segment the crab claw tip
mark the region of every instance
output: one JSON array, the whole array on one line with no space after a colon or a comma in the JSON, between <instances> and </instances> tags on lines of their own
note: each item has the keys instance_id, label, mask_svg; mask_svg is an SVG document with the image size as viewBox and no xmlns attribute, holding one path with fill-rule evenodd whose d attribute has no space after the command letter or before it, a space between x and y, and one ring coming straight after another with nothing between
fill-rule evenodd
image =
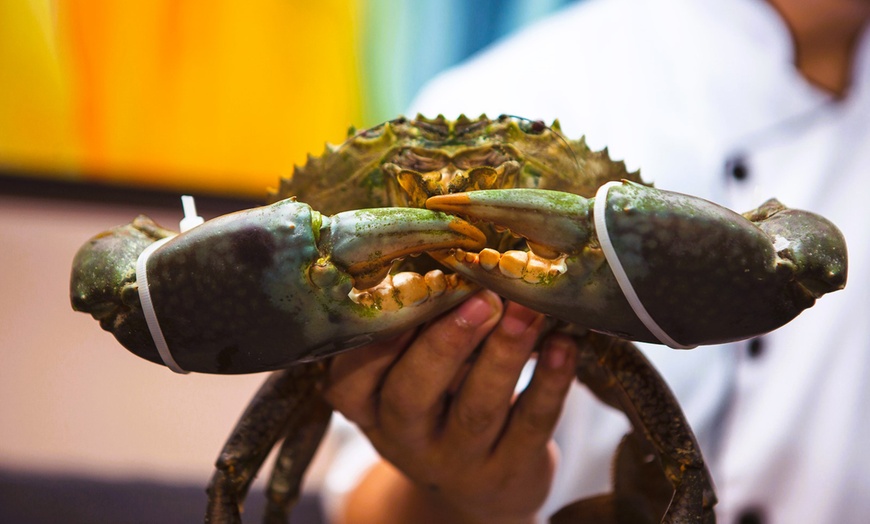
<instances>
[{"instance_id":1,"label":"crab claw tip","mask_svg":"<svg viewBox=\"0 0 870 524\"><path fill-rule=\"evenodd\" d=\"M383 280L395 260L425 252L452 248L481 249L487 241L484 233L469 223L457 217L425 209L407 208L378 208L339 213L331 218L328 225L321 233L324 242L330 246L333 263L343 268L353 277L355 287L361 289L373 286Z\"/></svg>"},{"instance_id":2,"label":"crab claw tip","mask_svg":"<svg viewBox=\"0 0 870 524\"><path fill-rule=\"evenodd\" d=\"M558 253L571 253L579 246L585 245L593 232L591 221L592 200L574 194L540 189L498 189L434 196L425 201L428 209L446 212L504 227L530 241L530 247L535 251L553 258Z\"/></svg>"}]
</instances>

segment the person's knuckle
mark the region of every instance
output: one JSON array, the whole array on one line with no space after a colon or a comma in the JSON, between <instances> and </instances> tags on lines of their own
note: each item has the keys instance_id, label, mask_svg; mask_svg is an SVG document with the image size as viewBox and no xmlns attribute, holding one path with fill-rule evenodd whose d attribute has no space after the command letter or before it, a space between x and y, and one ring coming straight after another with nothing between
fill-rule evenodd
<instances>
[{"instance_id":1,"label":"person's knuckle","mask_svg":"<svg viewBox=\"0 0 870 524\"><path fill-rule=\"evenodd\" d=\"M526 432L532 434L549 433L553 428L558 418L559 411L548 406L537 406L535 408L524 410L521 417L518 417L518 421Z\"/></svg>"},{"instance_id":2,"label":"person's knuckle","mask_svg":"<svg viewBox=\"0 0 870 524\"><path fill-rule=\"evenodd\" d=\"M466 358L468 338L459 336L454 333L445 333L444 336L433 337L428 346L428 350L435 359L451 361L458 360Z\"/></svg>"},{"instance_id":3,"label":"person's knuckle","mask_svg":"<svg viewBox=\"0 0 870 524\"><path fill-rule=\"evenodd\" d=\"M395 395L382 395L379 410L382 418L397 421L401 423L418 420L424 415L424 411L420 405L412 400Z\"/></svg>"},{"instance_id":4,"label":"person's knuckle","mask_svg":"<svg viewBox=\"0 0 870 524\"><path fill-rule=\"evenodd\" d=\"M483 354L483 359L491 371L499 375L513 375L520 371L526 360L525 355L514 346L510 340L498 339L493 338L488 348Z\"/></svg>"},{"instance_id":5,"label":"person's knuckle","mask_svg":"<svg viewBox=\"0 0 870 524\"><path fill-rule=\"evenodd\" d=\"M479 404L467 402L456 406L454 413L457 425L465 432L475 436L485 432L492 427L498 417L496 410L492 407Z\"/></svg>"}]
</instances>

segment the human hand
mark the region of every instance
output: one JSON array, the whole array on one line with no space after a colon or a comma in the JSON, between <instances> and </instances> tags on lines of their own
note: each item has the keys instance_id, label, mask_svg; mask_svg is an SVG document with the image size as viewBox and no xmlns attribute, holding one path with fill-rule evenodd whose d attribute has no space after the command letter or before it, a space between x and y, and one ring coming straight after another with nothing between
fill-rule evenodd
<instances>
[{"instance_id":1,"label":"human hand","mask_svg":"<svg viewBox=\"0 0 870 524\"><path fill-rule=\"evenodd\" d=\"M574 344L568 336L554 334L546 339L530 386L514 400L514 387L544 327L544 316L511 302L504 308L498 295L484 290L415 334L410 332L392 340L370 344L367 348L339 355L332 363L326 396L333 406L361 428L381 455L411 480L420 511L439 514L437 521L464 522L531 522L548 493L552 482L557 451L551 437L565 397L574 376ZM482 341L481 351L472 362L468 359Z\"/></svg>"}]
</instances>

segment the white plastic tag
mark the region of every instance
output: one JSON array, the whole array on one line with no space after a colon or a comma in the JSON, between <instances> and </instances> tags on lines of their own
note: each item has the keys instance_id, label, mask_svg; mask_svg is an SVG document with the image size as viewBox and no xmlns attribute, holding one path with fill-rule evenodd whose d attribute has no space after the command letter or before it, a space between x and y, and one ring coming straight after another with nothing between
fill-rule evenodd
<instances>
[{"instance_id":1,"label":"white plastic tag","mask_svg":"<svg viewBox=\"0 0 870 524\"><path fill-rule=\"evenodd\" d=\"M186 232L195 227L204 223L203 217L197 215L194 197L189 195L185 195L181 197L184 214L184 218L180 221L179 225L181 233Z\"/></svg>"}]
</instances>

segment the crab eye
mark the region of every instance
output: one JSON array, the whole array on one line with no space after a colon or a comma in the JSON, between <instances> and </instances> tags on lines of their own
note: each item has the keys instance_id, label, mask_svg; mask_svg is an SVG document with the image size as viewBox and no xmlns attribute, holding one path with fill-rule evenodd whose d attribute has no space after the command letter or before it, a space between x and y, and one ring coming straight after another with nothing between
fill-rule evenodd
<instances>
[{"instance_id":1,"label":"crab eye","mask_svg":"<svg viewBox=\"0 0 870 524\"><path fill-rule=\"evenodd\" d=\"M485 131L490 122L483 120L478 120L472 121L467 119L457 122L455 128L455 135L458 137L463 137L467 135L477 134Z\"/></svg>"}]
</instances>

